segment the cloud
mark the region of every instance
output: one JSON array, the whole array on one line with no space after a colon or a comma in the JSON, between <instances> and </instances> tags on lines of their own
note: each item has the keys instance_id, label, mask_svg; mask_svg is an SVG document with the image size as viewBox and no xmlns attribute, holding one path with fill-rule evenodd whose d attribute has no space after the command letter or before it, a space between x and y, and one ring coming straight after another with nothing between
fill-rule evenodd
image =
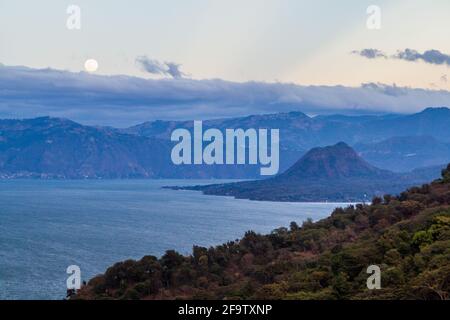
<instances>
[{"instance_id":1,"label":"cloud","mask_svg":"<svg viewBox=\"0 0 450 320\"><path fill-rule=\"evenodd\" d=\"M362 84L362 88L366 89L383 94L384 95L390 96L394 97L407 96L411 89L404 87L399 87L395 84L391 85L382 84L378 83L364 83L366 84Z\"/></svg>"},{"instance_id":2,"label":"cloud","mask_svg":"<svg viewBox=\"0 0 450 320\"><path fill-rule=\"evenodd\" d=\"M160 75L169 76L175 79L179 79L184 77L185 75L180 69L181 65L173 62L160 62L156 60L149 58L145 56L140 56L136 58L136 64L144 71L156 75Z\"/></svg>"},{"instance_id":3,"label":"cloud","mask_svg":"<svg viewBox=\"0 0 450 320\"><path fill-rule=\"evenodd\" d=\"M85 124L124 127L150 120L163 119L185 120L230 117L293 111L302 111L309 114L338 113L353 114L390 112L399 113L414 113L431 106L450 106L450 91L415 89L373 83L365 84L360 87L328 86L303 86L292 84L256 82L235 83L218 79L209 80L177 79L148 79L126 76L102 76L83 72L75 73L50 69L34 69L23 67L12 67L2 66L0 70L0 118L28 118L42 116L65 117Z\"/></svg>"},{"instance_id":4,"label":"cloud","mask_svg":"<svg viewBox=\"0 0 450 320\"><path fill-rule=\"evenodd\" d=\"M369 59L383 58L387 58L387 55L383 52L377 49L367 48L369 49L364 49L359 51L357 50L352 51L352 54L356 54Z\"/></svg>"},{"instance_id":5,"label":"cloud","mask_svg":"<svg viewBox=\"0 0 450 320\"><path fill-rule=\"evenodd\" d=\"M427 63L437 65L445 65L450 66L450 55L445 54L437 50L430 50L426 51L422 54L415 50L411 49L407 49L398 52L394 57L398 59L409 61L416 61L421 60Z\"/></svg>"},{"instance_id":6,"label":"cloud","mask_svg":"<svg viewBox=\"0 0 450 320\"><path fill-rule=\"evenodd\" d=\"M416 50L411 49L399 50L396 54L389 56L382 51L376 49L368 48L370 49L356 50L352 51L352 54L356 54L363 57L370 59L383 58L387 58L398 59L412 62L421 61L425 62L429 64L440 65L445 65L450 66L450 55L445 54L437 50L429 50L421 53Z\"/></svg>"}]
</instances>

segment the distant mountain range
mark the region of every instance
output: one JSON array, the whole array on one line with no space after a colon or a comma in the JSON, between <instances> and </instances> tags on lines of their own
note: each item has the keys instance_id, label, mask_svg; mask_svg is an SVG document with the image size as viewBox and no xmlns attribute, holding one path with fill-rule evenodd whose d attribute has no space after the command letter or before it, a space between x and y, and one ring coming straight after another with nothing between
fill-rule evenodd
<instances>
[{"instance_id":1,"label":"distant mountain range","mask_svg":"<svg viewBox=\"0 0 450 320\"><path fill-rule=\"evenodd\" d=\"M170 153L174 143L170 141L171 132L178 127L192 129L193 121L153 121L125 129L85 126L66 119L44 117L35 119L15 120L0 120L0 178L32 177L41 178L174 178L184 179L197 178L231 178L253 179L260 178L259 166L249 165L188 165L176 166L171 163ZM280 129L280 172L287 170L310 149L335 144L342 141L353 147L364 159L380 168L397 172L405 172L425 167L429 169L419 169L421 175L438 172L436 168L450 162L450 108L430 108L412 115L355 116L336 115L311 117L299 112L285 113L203 121L204 129L215 128L225 131L225 129L250 128Z\"/></svg>"},{"instance_id":2,"label":"distant mountain range","mask_svg":"<svg viewBox=\"0 0 450 320\"><path fill-rule=\"evenodd\" d=\"M450 108L428 108L419 113L410 115L355 116L335 115L310 117L300 112L295 112L267 115L258 115L239 118L212 120L202 122L205 130L209 128L217 128L223 131L227 128L257 128L280 129L280 172L287 169L309 150L315 147L331 145L343 141L354 147L362 157L378 167L397 172L405 172L424 167L443 165L450 162ZM165 140L169 140L172 131L177 128L192 128L193 121L154 121L144 123L124 130L124 132L149 137L155 137ZM241 178L258 178L257 172L251 172Z\"/></svg>"},{"instance_id":3,"label":"distant mountain range","mask_svg":"<svg viewBox=\"0 0 450 320\"><path fill-rule=\"evenodd\" d=\"M113 128L84 126L69 120L45 117L25 120L0 120L0 178L83 179L92 179L175 178L184 179L197 178L206 179L214 177L219 178L251 176L257 176L259 169L254 166L246 165L232 167L200 165L196 166L177 166L172 163L171 156L172 142L162 139L129 134Z\"/></svg>"},{"instance_id":4,"label":"distant mountain range","mask_svg":"<svg viewBox=\"0 0 450 320\"><path fill-rule=\"evenodd\" d=\"M428 108L419 113L410 115L357 116L348 116L338 115L310 117L300 112L295 112L265 115L257 115L240 118L235 118L203 121L204 128L216 128L220 129L233 128L279 128L284 143L289 149L305 151L318 146L324 146L334 144L340 141L344 141L349 145L378 142L394 137L417 136L429 136L446 143L450 143L450 108ZM124 130L123 132L164 139L169 139L172 131L176 128L191 128L193 125L192 121L155 121L144 123Z\"/></svg>"},{"instance_id":5,"label":"distant mountain range","mask_svg":"<svg viewBox=\"0 0 450 320\"><path fill-rule=\"evenodd\" d=\"M355 150L367 161L376 166L383 168L388 168L393 171L402 172L413 170L419 167L423 167L434 166L448 162L450 158L450 143L442 143L432 136L409 136L407 137L394 137L379 142L369 143L359 143L354 146Z\"/></svg>"},{"instance_id":6,"label":"distant mountain range","mask_svg":"<svg viewBox=\"0 0 450 320\"><path fill-rule=\"evenodd\" d=\"M376 195L382 195L390 193L395 194L409 187L426 182L426 177L413 174L400 174L374 167L359 156L350 146L342 142L332 146L315 148L311 150L290 168L283 173L271 179L202 186L186 187L172 187L172 189L197 190L209 195L217 195L232 196L237 198L254 200L299 202L334 201L360 201L369 200Z\"/></svg>"},{"instance_id":7,"label":"distant mountain range","mask_svg":"<svg viewBox=\"0 0 450 320\"><path fill-rule=\"evenodd\" d=\"M154 178L164 174L163 169L169 159L170 150L168 144L156 139L122 134L112 130L84 126L68 120L48 118L38 118L29 120L0 120L0 173L2 177L76 178L134 178L139 177Z\"/></svg>"}]
</instances>

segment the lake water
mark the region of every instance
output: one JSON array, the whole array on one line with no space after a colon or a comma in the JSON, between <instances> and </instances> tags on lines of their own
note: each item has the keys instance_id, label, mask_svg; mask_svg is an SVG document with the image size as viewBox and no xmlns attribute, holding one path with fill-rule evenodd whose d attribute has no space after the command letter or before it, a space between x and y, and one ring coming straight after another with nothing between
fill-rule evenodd
<instances>
[{"instance_id":1,"label":"lake water","mask_svg":"<svg viewBox=\"0 0 450 320\"><path fill-rule=\"evenodd\" d=\"M194 191L177 191L162 189L164 185L187 185L210 183L215 181L137 180L105 181L53 181L31 180L2 180L0 184L0 299L63 299L66 291L66 268L70 265L79 265L83 280L88 280L116 262L130 258L138 259L145 255L162 255L167 249L175 249L184 254L190 253L193 245L210 246L239 238L248 230L265 233L282 226L288 226L291 221L301 222L309 217L315 220L328 216L335 207L347 204L290 203L255 202L224 197L206 196Z\"/></svg>"}]
</instances>

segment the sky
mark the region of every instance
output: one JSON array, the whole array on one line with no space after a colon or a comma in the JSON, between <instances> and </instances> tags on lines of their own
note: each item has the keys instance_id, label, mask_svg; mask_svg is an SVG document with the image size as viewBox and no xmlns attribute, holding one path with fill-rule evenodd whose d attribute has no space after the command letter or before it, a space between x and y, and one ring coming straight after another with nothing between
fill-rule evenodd
<instances>
[{"instance_id":1,"label":"sky","mask_svg":"<svg viewBox=\"0 0 450 320\"><path fill-rule=\"evenodd\" d=\"M239 93L247 82L261 83L262 87L272 83L271 92L278 92L277 101L304 100L305 91L299 96L299 89L289 90L294 84L300 88L315 86L346 87L367 90L367 84L429 90L421 93L434 98L420 100L420 108L439 103L449 103L447 92L450 88L450 18L450 2L446 0L373 0L312 1L294 0L135 0L131 1L45 0L36 1L20 0L0 0L0 63L8 67L1 69L3 81L9 77L6 72L19 75L11 68L24 65L42 76L38 69L48 68L76 73L79 81L96 79L83 74L86 60L95 59L99 64L95 76L129 76L117 81L121 86L137 77L162 82L147 82L147 85L167 86L165 90L181 85L170 81L181 81L202 97L209 93L201 91L215 80L232 85L236 89L230 97L243 96ZM228 110L207 109L208 99L195 104L181 103L190 109L176 109L173 105L167 106L158 95L158 107L173 110L168 114L179 117L200 114L221 116L261 111L257 107L249 108L248 97L220 107ZM398 105L404 100L390 103L393 107L376 109L385 103L384 98L370 103L350 100L349 105L341 109L358 109L411 112L417 110L419 106ZM45 114L49 110L23 109L11 110L11 93L7 96L4 90L0 95L0 117ZM68 7L73 5L80 7L80 29L67 29ZM366 11L371 4L380 8L380 29L371 29L366 26L373 14ZM163 110L156 110L154 100L139 101L139 109L151 104L147 117L165 115ZM260 103L264 112L275 103L271 100ZM333 111L343 101L329 101L330 107ZM24 94L19 89L28 83L18 83L17 95ZM64 114L64 110L54 110L50 114ZM293 108L305 108L305 104L294 104ZM52 102L41 98L41 104ZM75 111L66 114L78 117ZM278 93L281 86L284 96ZM72 76L67 73L69 83ZM322 104L317 112L325 108Z\"/></svg>"}]
</instances>

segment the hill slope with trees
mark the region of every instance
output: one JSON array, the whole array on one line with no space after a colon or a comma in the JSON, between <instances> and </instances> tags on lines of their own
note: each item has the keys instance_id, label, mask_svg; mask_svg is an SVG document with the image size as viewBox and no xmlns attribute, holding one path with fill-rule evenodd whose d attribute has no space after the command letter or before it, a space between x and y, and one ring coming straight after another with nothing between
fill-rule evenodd
<instances>
[{"instance_id":1,"label":"hill slope with trees","mask_svg":"<svg viewBox=\"0 0 450 320\"><path fill-rule=\"evenodd\" d=\"M288 228L280 228L267 235L261 235L250 231L241 239L211 248L194 247L192 255L183 256L174 251L168 251L160 258L147 256L138 261L129 260L115 264L102 275L95 277L78 292L77 299L391 299L418 299L437 300L450 299L450 165L442 173L442 179L419 187L414 187L396 196L387 195L382 198L374 198L371 205L359 205L336 209L329 218L317 222L307 221L300 227L294 221ZM378 265L381 269L381 290L368 290L366 284L368 276L366 270L369 265Z\"/></svg>"}]
</instances>

